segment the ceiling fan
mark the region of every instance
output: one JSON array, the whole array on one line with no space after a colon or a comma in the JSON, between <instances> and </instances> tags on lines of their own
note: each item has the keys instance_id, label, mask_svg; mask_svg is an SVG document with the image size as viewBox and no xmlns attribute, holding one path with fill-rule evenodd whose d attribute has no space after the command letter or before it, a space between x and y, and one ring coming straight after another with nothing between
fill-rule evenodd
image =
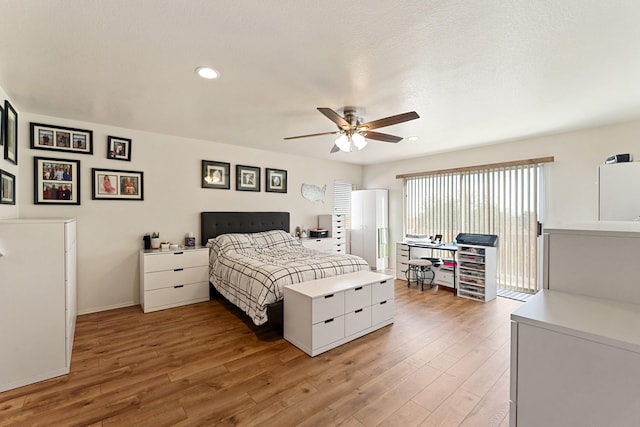
<instances>
[{"instance_id":1,"label":"ceiling fan","mask_svg":"<svg viewBox=\"0 0 640 427\"><path fill-rule=\"evenodd\" d=\"M329 108L316 108L339 127L338 131L310 134L283 138L287 140L332 134L340 135L336 140L330 152L334 153L341 150L348 152L352 150L352 145L355 145L359 150L363 148L367 145L367 139L396 143L402 140L402 137L371 131L374 129L389 126L419 118L419 115L414 111L396 115L364 123L361 123L362 119L357 117L356 109L352 107L344 107L344 117L333 110Z\"/></svg>"}]
</instances>

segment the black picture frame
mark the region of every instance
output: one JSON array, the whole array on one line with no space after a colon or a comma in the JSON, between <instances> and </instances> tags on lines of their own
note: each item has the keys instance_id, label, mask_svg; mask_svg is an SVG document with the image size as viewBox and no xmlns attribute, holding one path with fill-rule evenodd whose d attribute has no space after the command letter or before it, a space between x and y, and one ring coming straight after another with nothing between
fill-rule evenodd
<instances>
[{"instance_id":1,"label":"black picture frame","mask_svg":"<svg viewBox=\"0 0 640 427\"><path fill-rule=\"evenodd\" d=\"M287 193L287 171L285 170L266 168L265 171L265 192L283 193Z\"/></svg>"},{"instance_id":2,"label":"black picture frame","mask_svg":"<svg viewBox=\"0 0 640 427\"><path fill-rule=\"evenodd\" d=\"M201 183L202 188L223 189L230 189L230 163L206 160L202 160Z\"/></svg>"},{"instance_id":3,"label":"black picture frame","mask_svg":"<svg viewBox=\"0 0 640 427\"><path fill-rule=\"evenodd\" d=\"M80 161L55 158L48 158L34 157L34 204L63 204L80 205Z\"/></svg>"},{"instance_id":4,"label":"black picture frame","mask_svg":"<svg viewBox=\"0 0 640 427\"><path fill-rule=\"evenodd\" d=\"M4 138L4 159L5 159L17 165L18 163L18 114L8 100L5 100L4 106L3 123L4 130L3 134Z\"/></svg>"},{"instance_id":5,"label":"black picture frame","mask_svg":"<svg viewBox=\"0 0 640 427\"><path fill-rule=\"evenodd\" d=\"M30 127L31 148L36 149L86 154L93 155L93 131L84 129L72 128L31 122Z\"/></svg>"},{"instance_id":6,"label":"black picture frame","mask_svg":"<svg viewBox=\"0 0 640 427\"><path fill-rule=\"evenodd\" d=\"M127 161L131 161L131 147L132 141L131 139L112 136L108 136L107 145L107 158L109 159Z\"/></svg>"},{"instance_id":7,"label":"black picture frame","mask_svg":"<svg viewBox=\"0 0 640 427\"><path fill-rule=\"evenodd\" d=\"M113 169L96 168L92 168L92 200L125 200L144 201L144 175L142 171L117 170Z\"/></svg>"},{"instance_id":8,"label":"black picture frame","mask_svg":"<svg viewBox=\"0 0 640 427\"><path fill-rule=\"evenodd\" d=\"M3 146L4 144L4 132L5 134L4 127L4 119L5 121L4 114L4 109L1 104L0 107L0 146Z\"/></svg>"},{"instance_id":9,"label":"black picture frame","mask_svg":"<svg viewBox=\"0 0 640 427\"><path fill-rule=\"evenodd\" d=\"M15 187L16 189L15 180L15 176L8 172L0 169L0 204L4 204L15 205L16 201L15 196L16 198Z\"/></svg>"},{"instance_id":10,"label":"black picture frame","mask_svg":"<svg viewBox=\"0 0 640 427\"><path fill-rule=\"evenodd\" d=\"M260 192L260 167L256 167L243 165L236 165L236 191L247 191Z\"/></svg>"}]
</instances>

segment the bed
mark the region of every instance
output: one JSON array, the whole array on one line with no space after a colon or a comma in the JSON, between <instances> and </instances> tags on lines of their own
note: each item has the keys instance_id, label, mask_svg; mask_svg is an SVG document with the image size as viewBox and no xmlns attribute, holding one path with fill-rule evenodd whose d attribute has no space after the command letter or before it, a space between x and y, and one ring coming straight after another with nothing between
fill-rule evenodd
<instances>
[{"instance_id":1,"label":"bed","mask_svg":"<svg viewBox=\"0 0 640 427\"><path fill-rule=\"evenodd\" d=\"M268 323L275 327L282 327L282 298L284 286L315 279L371 269L365 260L354 255L320 252L306 248L289 234L289 212L201 212L201 242L210 248L210 265L209 280L216 293L220 294L248 315L256 326Z\"/></svg>"}]
</instances>

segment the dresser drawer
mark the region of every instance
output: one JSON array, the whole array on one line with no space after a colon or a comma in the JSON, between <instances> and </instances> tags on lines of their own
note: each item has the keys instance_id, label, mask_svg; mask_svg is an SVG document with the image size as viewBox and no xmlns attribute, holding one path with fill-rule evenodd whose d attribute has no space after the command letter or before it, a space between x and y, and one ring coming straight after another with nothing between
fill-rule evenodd
<instances>
[{"instance_id":1,"label":"dresser drawer","mask_svg":"<svg viewBox=\"0 0 640 427\"><path fill-rule=\"evenodd\" d=\"M319 251L324 251L331 252L334 250L334 246L335 242L332 238L317 238L315 239L303 239L302 244L307 248Z\"/></svg>"},{"instance_id":2,"label":"dresser drawer","mask_svg":"<svg viewBox=\"0 0 640 427\"><path fill-rule=\"evenodd\" d=\"M191 250L163 252L153 253L144 255L144 271L145 273L149 272L167 270L173 270L179 268L185 268L201 266L208 266L209 263L208 258L208 249L200 250Z\"/></svg>"},{"instance_id":3,"label":"dresser drawer","mask_svg":"<svg viewBox=\"0 0 640 427\"><path fill-rule=\"evenodd\" d=\"M185 304L190 302L205 301L209 299L209 289L208 282L203 282L194 284L182 285L175 287L171 287L146 291L144 294L144 311L146 312L163 309Z\"/></svg>"},{"instance_id":4,"label":"dresser drawer","mask_svg":"<svg viewBox=\"0 0 640 427\"><path fill-rule=\"evenodd\" d=\"M344 338L345 334L344 324L344 316L341 315L312 325L312 348L315 349L325 346Z\"/></svg>"},{"instance_id":5,"label":"dresser drawer","mask_svg":"<svg viewBox=\"0 0 640 427\"><path fill-rule=\"evenodd\" d=\"M176 285L196 283L208 281L208 266L199 266L201 267L196 267L172 270L157 271L144 274L144 284L145 290L159 289L161 288L172 287Z\"/></svg>"},{"instance_id":6,"label":"dresser drawer","mask_svg":"<svg viewBox=\"0 0 640 427\"><path fill-rule=\"evenodd\" d=\"M372 325L374 325L393 319L394 315L394 299L390 299L373 305L371 308L372 312Z\"/></svg>"},{"instance_id":7,"label":"dresser drawer","mask_svg":"<svg viewBox=\"0 0 640 427\"><path fill-rule=\"evenodd\" d=\"M371 327L372 323L372 314L371 307L369 306L364 308L349 312L345 313L345 336L347 337Z\"/></svg>"},{"instance_id":8,"label":"dresser drawer","mask_svg":"<svg viewBox=\"0 0 640 427\"><path fill-rule=\"evenodd\" d=\"M315 298L312 301L312 325L334 317L339 316L344 314L344 292L337 292L335 293L326 295L321 297Z\"/></svg>"},{"instance_id":9,"label":"dresser drawer","mask_svg":"<svg viewBox=\"0 0 640 427\"><path fill-rule=\"evenodd\" d=\"M363 285L344 291L345 297L344 312L348 313L355 310L370 306L371 304L371 285Z\"/></svg>"},{"instance_id":10,"label":"dresser drawer","mask_svg":"<svg viewBox=\"0 0 640 427\"><path fill-rule=\"evenodd\" d=\"M371 286L372 290L372 302L373 304L390 299L393 299L395 294L394 281L392 280L385 280L387 281L373 283Z\"/></svg>"}]
</instances>

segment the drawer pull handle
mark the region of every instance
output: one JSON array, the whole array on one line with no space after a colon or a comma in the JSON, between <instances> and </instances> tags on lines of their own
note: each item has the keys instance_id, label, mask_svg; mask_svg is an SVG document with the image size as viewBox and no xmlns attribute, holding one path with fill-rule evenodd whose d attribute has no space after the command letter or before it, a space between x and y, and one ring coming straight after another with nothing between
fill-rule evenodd
<instances>
[{"instance_id":1,"label":"drawer pull handle","mask_svg":"<svg viewBox=\"0 0 640 427\"><path fill-rule=\"evenodd\" d=\"M386 281L381 281L380 284L384 284L388 281L384 280Z\"/></svg>"},{"instance_id":2,"label":"drawer pull handle","mask_svg":"<svg viewBox=\"0 0 640 427\"><path fill-rule=\"evenodd\" d=\"M363 311L363 309L359 309L354 311L356 312L354 313L359 313Z\"/></svg>"},{"instance_id":3,"label":"drawer pull handle","mask_svg":"<svg viewBox=\"0 0 640 427\"><path fill-rule=\"evenodd\" d=\"M172 270L175 272L182 271L185 269L181 268L179 268Z\"/></svg>"},{"instance_id":4,"label":"drawer pull handle","mask_svg":"<svg viewBox=\"0 0 640 427\"><path fill-rule=\"evenodd\" d=\"M380 305L386 304L387 303L386 299L385 301L380 302Z\"/></svg>"},{"instance_id":5,"label":"drawer pull handle","mask_svg":"<svg viewBox=\"0 0 640 427\"><path fill-rule=\"evenodd\" d=\"M185 286L183 285L175 285L174 288L182 288Z\"/></svg>"},{"instance_id":6,"label":"drawer pull handle","mask_svg":"<svg viewBox=\"0 0 640 427\"><path fill-rule=\"evenodd\" d=\"M334 297L334 294L328 294L330 295L325 295L324 297L325 299Z\"/></svg>"},{"instance_id":7,"label":"drawer pull handle","mask_svg":"<svg viewBox=\"0 0 640 427\"><path fill-rule=\"evenodd\" d=\"M323 322L326 324L330 323L334 321L333 317L332 319L329 319Z\"/></svg>"},{"instance_id":8,"label":"drawer pull handle","mask_svg":"<svg viewBox=\"0 0 640 427\"><path fill-rule=\"evenodd\" d=\"M185 252L179 251L181 252L174 252L174 255L180 255L184 253Z\"/></svg>"}]
</instances>

